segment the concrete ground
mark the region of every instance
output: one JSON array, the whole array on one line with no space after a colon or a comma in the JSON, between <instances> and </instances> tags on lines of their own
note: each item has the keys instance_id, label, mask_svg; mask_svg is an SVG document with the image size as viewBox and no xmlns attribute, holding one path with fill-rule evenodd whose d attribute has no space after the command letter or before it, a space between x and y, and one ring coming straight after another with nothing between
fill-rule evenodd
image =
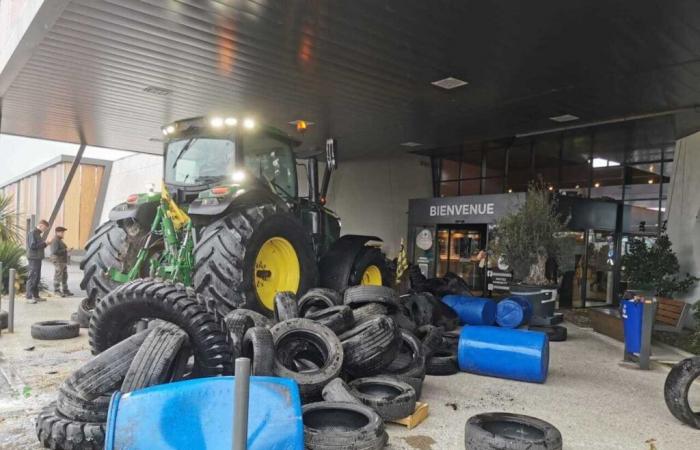
<instances>
[{"instance_id":1,"label":"concrete ground","mask_svg":"<svg viewBox=\"0 0 700 450\"><path fill-rule=\"evenodd\" d=\"M462 373L447 377L426 377L422 401L429 403L430 414L427 420L412 430L389 423L390 449L413 450L455 450L464 448L464 423L472 415L483 412L504 411L532 415L551 422L562 432L565 449L626 449L675 450L700 448L700 432L678 422L668 411L664 403L663 386L669 367L656 363L651 371L641 371L621 363L622 344L588 330L568 324L569 341L561 343L552 343L549 378L544 385L517 382ZM5 331L0 339L0 449L41 449L34 432L34 418L42 406L53 400L57 386L71 372L90 357L85 329L78 338L61 341L38 341L31 339L29 331L31 323L38 320L67 319L77 306L80 298L53 298L36 305L29 305L19 298L17 303L15 332L12 336ZM667 347L654 349L656 360L677 361L685 356ZM71 289L77 293L78 270L74 266L71 271Z\"/></svg>"}]
</instances>

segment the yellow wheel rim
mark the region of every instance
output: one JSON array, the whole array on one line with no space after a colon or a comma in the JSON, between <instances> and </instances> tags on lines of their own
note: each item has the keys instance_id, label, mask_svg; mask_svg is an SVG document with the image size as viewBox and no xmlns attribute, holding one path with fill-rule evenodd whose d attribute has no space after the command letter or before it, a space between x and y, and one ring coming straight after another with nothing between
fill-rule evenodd
<instances>
[{"instance_id":1,"label":"yellow wheel rim","mask_svg":"<svg viewBox=\"0 0 700 450\"><path fill-rule=\"evenodd\" d=\"M382 277L380 269L375 265L369 265L365 270L362 276L361 285L373 285L382 286Z\"/></svg>"},{"instance_id":2,"label":"yellow wheel rim","mask_svg":"<svg viewBox=\"0 0 700 450\"><path fill-rule=\"evenodd\" d=\"M295 249L289 241L281 237L274 237L267 240L261 247L256 257L254 278L256 293L263 306L269 310L274 310L274 297L278 292L289 291L296 293L299 287L300 279L300 264Z\"/></svg>"}]
</instances>

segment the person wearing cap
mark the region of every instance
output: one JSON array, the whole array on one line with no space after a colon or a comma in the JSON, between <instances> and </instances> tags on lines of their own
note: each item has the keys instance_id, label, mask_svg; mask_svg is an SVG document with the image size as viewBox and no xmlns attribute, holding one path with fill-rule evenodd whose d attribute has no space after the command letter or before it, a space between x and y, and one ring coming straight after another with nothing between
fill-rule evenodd
<instances>
[{"instance_id":1,"label":"person wearing cap","mask_svg":"<svg viewBox=\"0 0 700 450\"><path fill-rule=\"evenodd\" d=\"M55 293L64 297L72 296L73 294L68 290L67 281L67 268L69 256L69 250L64 241L64 235L67 230L65 227L59 226L55 228L55 236L51 245L52 258L55 270L53 284Z\"/></svg>"},{"instance_id":2,"label":"person wearing cap","mask_svg":"<svg viewBox=\"0 0 700 450\"><path fill-rule=\"evenodd\" d=\"M41 277L41 273L42 261L45 255L45 248L51 243L50 239L48 242L44 240L43 235L49 228L49 223L45 220L40 220L36 228L27 234L27 245L28 277L26 287L26 298L29 303L34 303L45 300L39 296L39 288Z\"/></svg>"}]
</instances>

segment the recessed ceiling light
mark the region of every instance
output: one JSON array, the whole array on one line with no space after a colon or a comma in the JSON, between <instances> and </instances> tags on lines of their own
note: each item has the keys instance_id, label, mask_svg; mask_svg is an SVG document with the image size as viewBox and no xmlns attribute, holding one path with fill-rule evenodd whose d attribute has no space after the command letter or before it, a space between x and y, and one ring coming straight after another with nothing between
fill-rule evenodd
<instances>
[{"instance_id":1,"label":"recessed ceiling light","mask_svg":"<svg viewBox=\"0 0 700 450\"><path fill-rule=\"evenodd\" d=\"M415 142L410 141L399 144L402 146L411 147L417 147L423 145L423 144Z\"/></svg>"},{"instance_id":2,"label":"recessed ceiling light","mask_svg":"<svg viewBox=\"0 0 700 450\"><path fill-rule=\"evenodd\" d=\"M557 116L549 117L550 120L557 122L568 122L572 121L579 120L579 117L572 114L563 114Z\"/></svg>"},{"instance_id":3,"label":"recessed ceiling light","mask_svg":"<svg viewBox=\"0 0 700 450\"><path fill-rule=\"evenodd\" d=\"M452 77L448 77L443 79L431 82L432 85L448 90L463 86L468 84L468 82Z\"/></svg>"},{"instance_id":4,"label":"recessed ceiling light","mask_svg":"<svg viewBox=\"0 0 700 450\"><path fill-rule=\"evenodd\" d=\"M173 91L169 89L155 86L146 86L148 87L144 88L144 92L160 96L166 96L172 93Z\"/></svg>"}]
</instances>

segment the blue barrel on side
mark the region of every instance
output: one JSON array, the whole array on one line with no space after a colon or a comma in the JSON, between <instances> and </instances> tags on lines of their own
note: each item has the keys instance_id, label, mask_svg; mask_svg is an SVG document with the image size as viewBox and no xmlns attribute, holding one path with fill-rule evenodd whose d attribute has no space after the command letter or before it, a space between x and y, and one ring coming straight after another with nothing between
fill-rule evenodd
<instances>
[{"instance_id":1,"label":"blue barrel on side","mask_svg":"<svg viewBox=\"0 0 700 450\"><path fill-rule=\"evenodd\" d=\"M506 328L517 328L529 322L532 312L532 308L529 302L525 298L517 296L512 296L503 299L498 302L496 309L496 323L500 326Z\"/></svg>"},{"instance_id":2,"label":"blue barrel on side","mask_svg":"<svg viewBox=\"0 0 700 450\"><path fill-rule=\"evenodd\" d=\"M234 376L195 379L154 386L129 393L114 392L110 403L106 427L105 450L161 450L184 449L230 450L232 445L234 398ZM304 450L303 421L298 386L292 379L254 376L250 380L250 396L247 449L252 450Z\"/></svg>"},{"instance_id":3,"label":"blue barrel on side","mask_svg":"<svg viewBox=\"0 0 700 450\"><path fill-rule=\"evenodd\" d=\"M465 325L491 325L495 324L496 318L496 303L489 299L485 298L456 295L447 295L442 298L442 301L453 309L459 317L461 324Z\"/></svg>"},{"instance_id":4,"label":"blue barrel on side","mask_svg":"<svg viewBox=\"0 0 700 450\"><path fill-rule=\"evenodd\" d=\"M482 326L471 326L462 328L458 344L458 363L460 370L478 374L529 382L544 383L547 377L549 362L549 340L547 334L542 332L494 327Z\"/></svg>"},{"instance_id":5,"label":"blue barrel on side","mask_svg":"<svg viewBox=\"0 0 700 450\"><path fill-rule=\"evenodd\" d=\"M641 350L641 340L643 317L643 302L628 300L621 300L621 316L623 320L623 325L625 345L625 353L639 353Z\"/></svg>"}]
</instances>

